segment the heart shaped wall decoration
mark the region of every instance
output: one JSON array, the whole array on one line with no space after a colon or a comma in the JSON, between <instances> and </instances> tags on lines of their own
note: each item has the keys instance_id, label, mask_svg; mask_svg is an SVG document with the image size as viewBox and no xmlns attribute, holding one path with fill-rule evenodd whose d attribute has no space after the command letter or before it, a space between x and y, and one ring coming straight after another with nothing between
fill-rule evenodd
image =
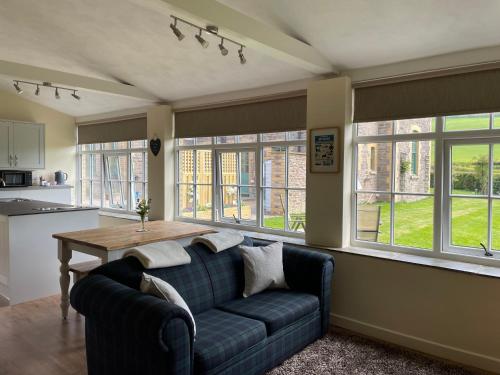
<instances>
[{"instance_id":1,"label":"heart shaped wall decoration","mask_svg":"<svg viewBox=\"0 0 500 375\"><path fill-rule=\"evenodd\" d=\"M161 140L158 138L154 139L151 139L150 142L150 149L154 156L157 156L160 151L161 147Z\"/></svg>"}]
</instances>

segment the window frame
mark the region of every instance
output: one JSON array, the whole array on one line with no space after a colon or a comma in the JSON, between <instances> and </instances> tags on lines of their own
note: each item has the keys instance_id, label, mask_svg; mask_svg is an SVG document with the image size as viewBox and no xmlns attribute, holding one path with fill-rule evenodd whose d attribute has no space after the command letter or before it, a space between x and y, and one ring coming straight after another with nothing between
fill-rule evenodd
<instances>
[{"instance_id":1,"label":"window frame","mask_svg":"<svg viewBox=\"0 0 500 375\"><path fill-rule=\"evenodd\" d=\"M479 143L500 144L500 128L494 128L495 113L490 113L489 129L445 131L446 116L435 116L435 132L398 134L395 119L392 125L392 135L358 136L357 132L358 124L354 124L352 128L353 146L352 151L351 186L351 219L350 242L352 247L367 248L391 252L400 253L493 266L500 266L500 251L492 251L493 257L486 257L481 249L455 247L450 244L451 224L451 200L447 199L451 188L451 144L468 144ZM365 241L356 239L357 227L357 205L356 198L358 193L364 193L364 191L357 189L358 145L371 143L392 142L393 146L392 154L392 170L391 185L394 184L394 177L396 145L399 142L430 140L434 142L434 169L433 244L431 250L421 249L393 244L394 245ZM391 201L391 242L393 242L394 212L393 198ZM491 221L491 202L499 197L490 197L488 201L488 208L489 221ZM489 194L491 194L492 184L492 168L493 158L490 157L490 187ZM489 233L489 240L488 249L491 249L491 233ZM391 198L395 190L391 187ZM408 193L408 195L420 195L417 193Z\"/></svg>"},{"instance_id":2,"label":"window frame","mask_svg":"<svg viewBox=\"0 0 500 375\"><path fill-rule=\"evenodd\" d=\"M192 145L179 145L179 138L175 143L175 220L226 227L243 230L301 238L305 237L305 232L292 231L284 229L279 230L263 226L264 217L262 193L264 188L263 183L262 169L263 151L265 147L274 146L286 146L288 151L288 147L293 146L307 146L307 139L298 139L300 140L289 139L289 132L286 132L285 140L277 141L263 141L261 136L265 133L257 134L256 142L238 143L239 139L237 137L234 143L217 143L217 137L210 137L213 143L209 144L196 145L196 139ZM251 151L255 151L256 195L256 225L250 225L244 221L240 224L232 223L228 221L221 220L221 196L219 186L219 177L218 156L221 151L232 152ZM179 151L186 150L198 150L200 149L212 149L212 195L213 207L211 220L205 220L180 216L179 211ZM301 190L306 191L306 188L288 188L288 164L286 168L287 185L281 189L285 190L288 198L288 190ZM288 225L288 221L287 212L285 212L285 225ZM288 204L286 204L286 211L288 211Z\"/></svg>"},{"instance_id":3,"label":"window frame","mask_svg":"<svg viewBox=\"0 0 500 375\"><path fill-rule=\"evenodd\" d=\"M147 140L144 138L144 147L132 147L132 143L137 141L127 141L127 148L117 149L105 149L104 145L108 143L101 143L91 144L91 149L87 150L83 150L83 145L77 145L77 176L76 201L78 205L82 206L82 184L85 180L89 182L98 181L101 185L101 189L100 202L99 206L93 204L92 207L98 207L101 211L119 214L135 214L135 197L132 196L135 189L135 184L142 184L144 196L147 200L148 192L148 182L147 159L148 155ZM125 209L104 207L105 197L107 186L113 182L127 183L127 204ZM114 179L110 180L106 176L108 172L108 156L122 156L127 156L127 178L118 181ZM82 157L89 154L96 155L96 160L100 160L101 166L101 175L99 179L82 179ZM133 180L133 171L132 154L143 153L143 168L141 180L137 181ZM91 182L91 197L93 197L92 184ZM118 142L108 142L111 143L120 143Z\"/></svg>"}]
</instances>

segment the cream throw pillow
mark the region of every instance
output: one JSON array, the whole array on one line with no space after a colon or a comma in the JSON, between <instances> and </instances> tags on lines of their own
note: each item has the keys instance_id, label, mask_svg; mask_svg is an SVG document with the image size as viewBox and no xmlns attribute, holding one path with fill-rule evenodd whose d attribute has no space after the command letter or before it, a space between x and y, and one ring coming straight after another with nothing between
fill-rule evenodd
<instances>
[{"instance_id":1,"label":"cream throw pillow","mask_svg":"<svg viewBox=\"0 0 500 375\"><path fill-rule=\"evenodd\" d=\"M273 289L284 288L288 288L285 279L283 264L283 242L277 242L267 246L257 247L244 246L240 245L241 250L244 263L245 286L243 296L248 297L269 288Z\"/></svg>"},{"instance_id":2,"label":"cream throw pillow","mask_svg":"<svg viewBox=\"0 0 500 375\"><path fill-rule=\"evenodd\" d=\"M165 281L159 278L143 273L141 282L140 287L141 292L153 295L160 298L164 299L169 302L174 304L186 310L191 318L193 323L194 329L194 336L196 336L196 324L193 316L188 306L184 300L172 285Z\"/></svg>"}]
</instances>

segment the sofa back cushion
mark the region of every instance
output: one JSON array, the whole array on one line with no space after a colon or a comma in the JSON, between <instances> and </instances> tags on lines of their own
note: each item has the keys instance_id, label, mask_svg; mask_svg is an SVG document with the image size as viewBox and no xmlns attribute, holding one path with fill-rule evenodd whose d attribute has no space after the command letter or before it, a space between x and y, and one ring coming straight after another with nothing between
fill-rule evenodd
<instances>
[{"instance_id":1,"label":"sofa back cushion","mask_svg":"<svg viewBox=\"0 0 500 375\"><path fill-rule=\"evenodd\" d=\"M214 302L215 306L219 305L230 300L242 297L244 286L244 273L243 260L241 255L241 251L238 246L216 253L212 252L208 247L202 244L196 244L185 248L196 252L204 262L212 283L214 298ZM251 238L245 236L242 245L252 246L253 242Z\"/></svg>"},{"instance_id":2,"label":"sofa back cushion","mask_svg":"<svg viewBox=\"0 0 500 375\"><path fill-rule=\"evenodd\" d=\"M191 257L191 263L189 264L172 267L145 270L139 261L133 257L128 257L105 264L96 269L92 273L104 275L116 281L138 290L139 291L142 273L146 271L150 275L157 277L167 282L173 286L186 302L193 314L197 314L213 307L214 303L213 292L209 274L199 255L188 247L186 250Z\"/></svg>"}]
</instances>

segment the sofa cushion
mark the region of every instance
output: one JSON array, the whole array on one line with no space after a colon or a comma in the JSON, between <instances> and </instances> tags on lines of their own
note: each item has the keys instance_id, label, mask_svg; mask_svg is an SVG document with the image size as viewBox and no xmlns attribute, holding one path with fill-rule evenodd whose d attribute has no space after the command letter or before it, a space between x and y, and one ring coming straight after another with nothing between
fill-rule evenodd
<instances>
[{"instance_id":1,"label":"sofa cushion","mask_svg":"<svg viewBox=\"0 0 500 375\"><path fill-rule=\"evenodd\" d=\"M191 257L191 263L189 264L171 267L152 269L147 270L148 274L161 279L171 284L184 299L192 313L195 314L212 308L214 305L213 293L209 275L204 264L196 252L188 248L185 249ZM136 257L127 257L102 265L90 273L95 274L101 274L135 289L139 290L143 272L145 269Z\"/></svg>"},{"instance_id":2,"label":"sofa cushion","mask_svg":"<svg viewBox=\"0 0 500 375\"><path fill-rule=\"evenodd\" d=\"M243 292L244 284L244 277L243 260L241 255L241 251L238 246L228 249L218 253L214 253L206 246L202 244L194 244L187 248L197 253L204 262L211 279L212 283L215 304L220 304L241 297ZM252 246L253 242L250 238L245 236L242 245Z\"/></svg>"},{"instance_id":3,"label":"sofa cushion","mask_svg":"<svg viewBox=\"0 0 500 375\"><path fill-rule=\"evenodd\" d=\"M196 373L203 373L218 366L238 354L262 342L266 339L266 329L263 322L215 309L211 309L194 316L197 326L197 337L194 343L194 361Z\"/></svg>"},{"instance_id":4,"label":"sofa cushion","mask_svg":"<svg viewBox=\"0 0 500 375\"><path fill-rule=\"evenodd\" d=\"M319 298L311 294L296 292L288 290L268 290L261 293L253 295L247 298L242 298L227 302L216 307L222 310L264 322L266 326L268 335L271 335L308 314L318 310L319 306Z\"/></svg>"}]
</instances>

